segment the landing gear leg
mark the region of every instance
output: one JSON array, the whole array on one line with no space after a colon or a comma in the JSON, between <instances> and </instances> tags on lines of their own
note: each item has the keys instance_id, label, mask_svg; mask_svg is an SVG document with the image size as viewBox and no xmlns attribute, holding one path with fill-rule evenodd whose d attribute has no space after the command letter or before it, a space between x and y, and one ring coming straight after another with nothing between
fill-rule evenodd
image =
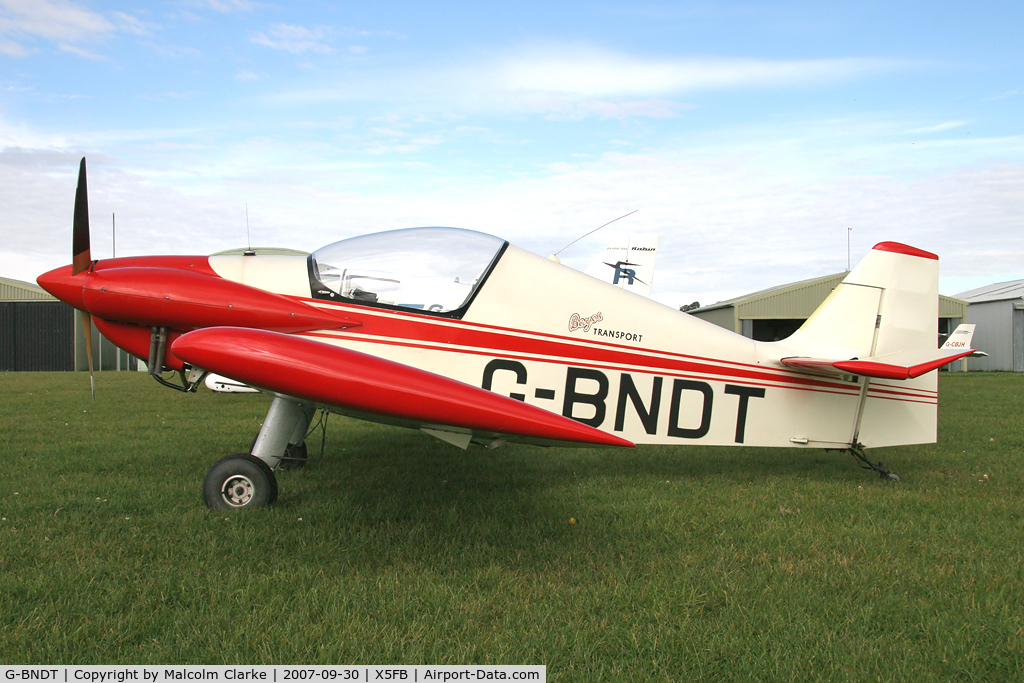
<instances>
[{"instance_id":1,"label":"landing gear leg","mask_svg":"<svg viewBox=\"0 0 1024 683\"><path fill-rule=\"evenodd\" d=\"M292 433L288 440L284 453L279 460L275 469L284 471L300 469L304 467L308 458L308 450L305 441L308 426L316 412L315 405L302 403L302 410L304 419L297 419ZM255 455L255 450L260 434L256 434L250 445L249 452Z\"/></svg>"},{"instance_id":2,"label":"landing gear leg","mask_svg":"<svg viewBox=\"0 0 1024 683\"><path fill-rule=\"evenodd\" d=\"M288 441L285 452L278 465L279 470L292 470L304 468L308 456L308 452L305 437L311 421L316 411L315 405L308 403L300 404L302 411L302 416L296 419L294 429Z\"/></svg>"},{"instance_id":3,"label":"landing gear leg","mask_svg":"<svg viewBox=\"0 0 1024 683\"><path fill-rule=\"evenodd\" d=\"M203 498L207 506L216 509L232 509L261 507L272 504L276 500L278 491L274 470L279 468L290 457L298 458L305 453L304 437L315 408L311 403L299 401L287 396L276 395L250 452L228 456L215 463L203 481ZM294 455L288 456L289 448Z\"/></svg>"},{"instance_id":4,"label":"landing gear leg","mask_svg":"<svg viewBox=\"0 0 1024 683\"><path fill-rule=\"evenodd\" d=\"M286 455L290 445L295 447L304 446L303 440L310 421L316 409L311 403L298 401L290 397L275 395L260 432L255 441L251 450L252 455L263 460L273 469L278 469Z\"/></svg>"}]
</instances>

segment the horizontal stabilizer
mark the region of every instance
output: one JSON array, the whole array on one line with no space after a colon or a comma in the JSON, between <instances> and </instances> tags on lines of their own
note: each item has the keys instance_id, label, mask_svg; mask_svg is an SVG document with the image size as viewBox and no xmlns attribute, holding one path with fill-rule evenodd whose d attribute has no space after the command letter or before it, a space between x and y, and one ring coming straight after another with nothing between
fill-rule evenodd
<instances>
[{"instance_id":1,"label":"horizontal stabilizer","mask_svg":"<svg viewBox=\"0 0 1024 683\"><path fill-rule=\"evenodd\" d=\"M468 429L489 439L504 434L547 444L563 442L632 447L631 442L569 418L491 391L397 362L302 337L270 331L230 327L216 327L193 331L178 338L171 346L171 352L185 362L256 387L318 403L382 417L406 426L445 431L444 426Z\"/></svg>"},{"instance_id":2,"label":"horizontal stabilizer","mask_svg":"<svg viewBox=\"0 0 1024 683\"><path fill-rule=\"evenodd\" d=\"M816 371L834 375L857 375L875 378L901 380L916 378L960 358L971 355L974 350L944 349L933 350L911 350L861 359L857 358L843 360L800 357L781 358L781 362L786 366Z\"/></svg>"}]
</instances>

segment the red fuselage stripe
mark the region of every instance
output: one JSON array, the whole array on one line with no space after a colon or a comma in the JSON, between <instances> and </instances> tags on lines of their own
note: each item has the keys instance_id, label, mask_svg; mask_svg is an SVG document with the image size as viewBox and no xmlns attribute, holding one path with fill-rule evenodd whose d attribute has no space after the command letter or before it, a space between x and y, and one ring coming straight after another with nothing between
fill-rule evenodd
<instances>
[{"instance_id":1,"label":"red fuselage stripe","mask_svg":"<svg viewBox=\"0 0 1024 683\"><path fill-rule=\"evenodd\" d=\"M647 351L621 345L556 335L545 335L478 323L429 318L419 315L331 304L317 301L317 305L342 311L362 321L362 327L352 331L310 333L308 336L422 349L564 364L613 370L634 370L678 377L698 377L740 382L751 385L844 395L857 395L860 385L781 370L662 351ZM868 393L878 398L929 403L936 402L936 392L915 390L921 393L886 391L875 392L873 385Z\"/></svg>"}]
</instances>

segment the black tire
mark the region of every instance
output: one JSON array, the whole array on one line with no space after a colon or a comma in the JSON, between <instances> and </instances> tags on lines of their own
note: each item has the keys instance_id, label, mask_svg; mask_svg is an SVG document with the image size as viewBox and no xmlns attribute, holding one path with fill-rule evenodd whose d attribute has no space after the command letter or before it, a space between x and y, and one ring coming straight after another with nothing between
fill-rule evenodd
<instances>
[{"instance_id":1,"label":"black tire","mask_svg":"<svg viewBox=\"0 0 1024 683\"><path fill-rule=\"evenodd\" d=\"M276 478L273 472L265 462L250 454L240 453L224 457L212 466L203 482L203 501L210 509L233 510L263 507L272 504L276 501L278 492Z\"/></svg>"}]
</instances>

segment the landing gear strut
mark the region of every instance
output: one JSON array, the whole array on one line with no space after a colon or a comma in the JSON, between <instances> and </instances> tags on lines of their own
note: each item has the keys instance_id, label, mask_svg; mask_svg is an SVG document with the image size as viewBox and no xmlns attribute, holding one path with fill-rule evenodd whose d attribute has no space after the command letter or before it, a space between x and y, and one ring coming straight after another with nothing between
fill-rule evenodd
<instances>
[{"instance_id":1,"label":"landing gear strut","mask_svg":"<svg viewBox=\"0 0 1024 683\"><path fill-rule=\"evenodd\" d=\"M304 440L311 419L315 412L315 405L279 394L273 400L260 432L248 452L228 456L215 463L206 476L203 485L203 499L208 508L228 510L261 507L274 503L278 492L275 470L300 468L305 462L307 451Z\"/></svg>"}]
</instances>

